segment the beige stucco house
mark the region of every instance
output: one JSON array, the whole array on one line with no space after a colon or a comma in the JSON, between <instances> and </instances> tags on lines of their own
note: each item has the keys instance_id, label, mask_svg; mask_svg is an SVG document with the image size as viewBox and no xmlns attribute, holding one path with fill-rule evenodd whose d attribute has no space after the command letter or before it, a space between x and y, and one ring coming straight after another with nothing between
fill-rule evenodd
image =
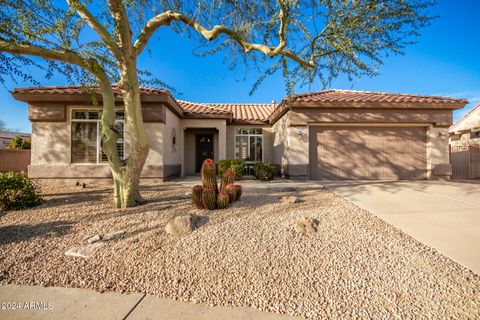
<instances>
[{"instance_id":1,"label":"beige stucco house","mask_svg":"<svg viewBox=\"0 0 480 320\"><path fill-rule=\"evenodd\" d=\"M238 158L250 163L257 161L271 162L281 165L283 176L299 179L424 179L448 178L451 173L449 161L448 129L452 124L452 110L462 108L468 101L462 99L359 91L331 90L289 96L279 104L208 104L176 100L168 91L143 87L141 94L144 121L151 148L143 173L143 179L163 179L196 174L203 159L210 157L216 160ZM101 142L99 137L101 109L91 104L92 93L87 93L80 87L69 86L65 87L42 87L15 89L12 96L29 104L29 116L32 123L32 160L29 169L30 177L52 182L103 181L110 180L110 171L101 150ZM117 126L122 130L124 118L121 102L121 92L115 88L118 103ZM118 151L123 156L128 155L128 131L118 142Z\"/></svg>"},{"instance_id":2,"label":"beige stucco house","mask_svg":"<svg viewBox=\"0 0 480 320\"><path fill-rule=\"evenodd\" d=\"M450 138L450 146L452 169L452 177L456 179L480 179L480 104L478 104L453 125L449 128Z\"/></svg>"}]
</instances>

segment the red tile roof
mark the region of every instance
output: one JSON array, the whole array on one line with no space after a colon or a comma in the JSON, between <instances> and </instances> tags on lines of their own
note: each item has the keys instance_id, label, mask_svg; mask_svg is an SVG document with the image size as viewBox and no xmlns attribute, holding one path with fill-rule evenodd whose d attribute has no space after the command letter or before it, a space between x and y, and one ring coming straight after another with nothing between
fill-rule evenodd
<instances>
[{"instance_id":1,"label":"red tile roof","mask_svg":"<svg viewBox=\"0 0 480 320\"><path fill-rule=\"evenodd\" d=\"M233 119L239 120L250 121L267 121L269 116L273 111L275 109L276 105L272 103L270 104L254 104L250 103L242 104L236 104L232 103L226 104L214 103L210 103L206 105L216 108L222 109L233 113Z\"/></svg>"},{"instance_id":2,"label":"red tile roof","mask_svg":"<svg viewBox=\"0 0 480 320\"><path fill-rule=\"evenodd\" d=\"M191 102L177 99L176 101L185 112L186 115L226 115L232 115L232 113L226 110L215 108L210 106L206 104L198 103Z\"/></svg>"},{"instance_id":3,"label":"red tile roof","mask_svg":"<svg viewBox=\"0 0 480 320\"><path fill-rule=\"evenodd\" d=\"M292 95L284 99L280 105L271 104L201 103L197 103L174 99L180 107L177 114L181 115L183 110L185 116L209 117L210 118L217 116L221 118L229 117L235 122L274 122L284 113L288 111L289 104L293 102L300 103L320 103L335 102L358 103L412 103L436 105L443 105L450 104L459 105L469 103L464 99L458 99L445 97L392 93L346 90L325 90L321 91L304 93ZM72 86L52 86L50 87L32 87L28 88L14 89L13 94L54 95L82 95L87 90L99 91L98 87ZM167 95L169 98L173 98L168 90L157 88L141 87L140 91L142 95L153 96ZM113 87L114 92L117 96L121 96L121 89L117 86ZM176 104L172 100L171 104Z\"/></svg>"},{"instance_id":4,"label":"red tile roof","mask_svg":"<svg viewBox=\"0 0 480 320\"><path fill-rule=\"evenodd\" d=\"M25 93L32 94L53 95L51 94L58 95L66 94L69 95L80 95L86 92L90 91L101 92L97 86L49 86L47 87L37 87L17 88L13 90L13 94L20 94ZM157 95L162 94L167 95L171 95L169 91L164 89L147 87L140 87L140 93L146 95ZM114 94L121 95L121 89L117 86L112 86Z\"/></svg>"},{"instance_id":5,"label":"red tile roof","mask_svg":"<svg viewBox=\"0 0 480 320\"><path fill-rule=\"evenodd\" d=\"M307 104L317 104L320 106L324 103L390 103L388 104L403 103L418 104L438 106L445 105L447 108L454 104L454 108L459 108L468 103L467 99L458 99L449 97L431 96L408 94L378 92L347 90L338 90L332 89L315 92L309 92L300 94L296 94L286 97L274 111L270 114L269 119L270 123L276 122L284 113L288 112L289 107L292 103Z\"/></svg>"},{"instance_id":6,"label":"red tile roof","mask_svg":"<svg viewBox=\"0 0 480 320\"><path fill-rule=\"evenodd\" d=\"M203 114L209 115L218 114L228 114L232 116L233 121L267 122L269 116L275 108L275 104L252 104L244 103L246 104L232 103L197 103L180 100L176 100L184 110L198 115Z\"/></svg>"},{"instance_id":7,"label":"red tile roof","mask_svg":"<svg viewBox=\"0 0 480 320\"><path fill-rule=\"evenodd\" d=\"M324 90L322 91L305 93L292 95L286 98L284 101L304 102L304 103L315 102L354 102L367 103L376 102L399 103L421 103L432 104L463 103L465 104L469 102L464 99L459 99L447 97L431 96L407 94L393 93L347 90L346 90Z\"/></svg>"}]
</instances>

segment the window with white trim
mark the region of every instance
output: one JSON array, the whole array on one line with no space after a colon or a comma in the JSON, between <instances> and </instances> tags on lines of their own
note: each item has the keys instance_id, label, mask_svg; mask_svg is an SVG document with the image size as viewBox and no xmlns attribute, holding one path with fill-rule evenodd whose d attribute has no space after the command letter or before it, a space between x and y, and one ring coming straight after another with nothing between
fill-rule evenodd
<instances>
[{"instance_id":1,"label":"window with white trim","mask_svg":"<svg viewBox=\"0 0 480 320\"><path fill-rule=\"evenodd\" d=\"M72 109L71 120L71 163L103 163L108 161L106 155L102 152L101 133L101 110L95 109ZM124 127L124 111L117 111L116 114L115 128L120 132L120 136L117 142L117 150L121 159L124 159L125 155Z\"/></svg>"},{"instance_id":2,"label":"window with white trim","mask_svg":"<svg viewBox=\"0 0 480 320\"><path fill-rule=\"evenodd\" d=\"M235 131L235 158L248 162L252 162L263 161L263 130L260 128L237 128Z\"/></svg>"},{"instance_id":3,"label":"window with white trim","mask_svg":"<svg viewBox=\"0 0 480 320\"><path fill-rule=\"evenodd\" d=\"M480 131L472 131L474 132L470 132L470 139L475 139L480 138Z\"/></svg>"}]
</instances>

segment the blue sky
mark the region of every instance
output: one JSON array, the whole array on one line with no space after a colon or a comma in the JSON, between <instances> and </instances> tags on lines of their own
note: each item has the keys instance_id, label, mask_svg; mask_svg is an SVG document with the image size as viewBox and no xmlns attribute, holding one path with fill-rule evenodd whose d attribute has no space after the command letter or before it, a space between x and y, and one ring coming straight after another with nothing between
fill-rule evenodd
<instances>
[{"instance_id":1,"label":"blue sky","mask_svg":"<svg viewBox=\"0 0 480 320\"><path fill-rule=\"evenodd\" d=\"M467 107L454 113L454 119L458 119L480 101L480 34L477 20L480 9L480 2L473 0L454 1L441 0L432 10L433 14L440 16L432 25L423 31L418 43L408 47L405 55L387 57L380 69L380 75L376 77L356 79L352 82L342 78L337 79L331 86L333 88L450 96L469 99L470 103ZM280 101L285 95L284 81L279 73L266 80L253 95L249 97L249 92L256 79L253 71L244 78L244 72L240 69L232 72L224 62L224 53L202 58L195 57L192 53L193 46L186 37L163 31L156 37L152 38L151 54L144 52L139 61L141 67L149 70L178 91L176 98L201 102L255 102L268 103L273 100ZM16 87L30 86L30 83L7 83L8 90L0 86L0 117L9 128L25 132L32 132L26 104L13 99L9 91ZM58 76L43 82L40 74L38 79L43 85L59 85L66 84L66 80ZM298 92L309 91L308 86L297 90ZM313 86L310 90L318 90L320 86Z\"/></svg>"}]
</instances>

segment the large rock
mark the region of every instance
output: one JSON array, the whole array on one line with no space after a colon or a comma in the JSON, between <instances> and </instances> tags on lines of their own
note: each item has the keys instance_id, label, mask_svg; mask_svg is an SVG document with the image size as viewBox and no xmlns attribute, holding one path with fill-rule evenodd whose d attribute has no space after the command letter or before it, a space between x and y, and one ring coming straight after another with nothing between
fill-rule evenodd
<instances>
[{"instance_id":1,"label":"large rock","mask_svg":"<svg viewBox=\"0 0 480 320\"><path fill-rule=\"evenodd\" d=\"M298 221L293 227L294 231L300 234L305 234L316 233L318 227L319 221L313 218L309 217L303 217L298 220Z\"/></svg>"},{"instance_id":2,"label":"large rock","mask_svg":"<svg viewBox=\"0 0 480 320\"><path fill-rule=\"evenodd\" d=\"M113 240L121 239L124 237L125 233L125 231L121 230L120 231L116 231L105 234L102 236L102 240L106 241Z\"/></svg>"},{"instance_id":3,"label":"large rock","mask_svg":"<svg viewBox=\"0 0 480 320\"><path fill-rule=\"evenodd\" d=\"M295 196L285 196L281 198L281 202L284 203L293 204L302 202L301 201L301 199Z\"/></svg>"},{"instance_id":4,"label":"large rock","mask_svg":"<svg viewBox=\"0 0 480 320\"><path fill-rule=\"evenodd\" d=\"M165 230L168 234L175 235L181 235L186 234L192 232L195 228L196 223L198 218L196 215L192 214L188 214L188 215L177 216L166 225Z\"/></svg>"},{"instance_id":5,"label":"large rock","mask_svg":"<svg viewBox=\"0 0 480 320\"><path fill-rule=\"evenodd\" d=\"M98 234L92 236L87 238L87 242L90 244L92 244L101 240L101 236Z\"/></svg>"}]
</instances>

